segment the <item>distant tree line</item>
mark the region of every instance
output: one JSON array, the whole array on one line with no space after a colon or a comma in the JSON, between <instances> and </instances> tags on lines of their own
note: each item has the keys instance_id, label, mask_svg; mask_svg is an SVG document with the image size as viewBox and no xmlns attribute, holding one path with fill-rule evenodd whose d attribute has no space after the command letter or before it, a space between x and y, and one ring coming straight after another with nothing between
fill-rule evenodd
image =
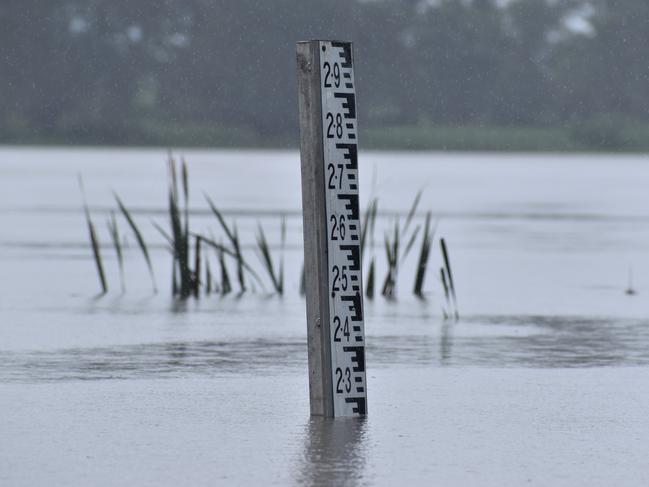
<instances>
[{"instance_id":1,"label":"distant tree line","mask_svg":"<svg viewBox=\"0 0 649 487\"><path fill-rule=\"evenodd\" d=\"M619 120L647 123L649 99L649 2L636 0L332 0L2 0L0 10L0 140L12 142L28 137L70 142L147 143L140 136L143 127L159 124L187 127L218 127L251 134L251 138L296 139L297 129L294 42L314 38L346 38L355 42L360 116L364 127L417 125L552 126L578 121Z\"/></svg>"}]
</instances>

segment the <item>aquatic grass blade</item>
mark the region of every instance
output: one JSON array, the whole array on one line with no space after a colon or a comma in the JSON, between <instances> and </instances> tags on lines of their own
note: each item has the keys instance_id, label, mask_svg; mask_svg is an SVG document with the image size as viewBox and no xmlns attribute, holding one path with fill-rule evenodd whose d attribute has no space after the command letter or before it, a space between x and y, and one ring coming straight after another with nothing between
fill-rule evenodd
<instances>
[{"instance_id":1,"label":"aquatic grass blade","mask_svg":"<svg viewBox=\"0 0 649 487\"><path fill-rule=\"evenodd\" d=\"M419 190L415 197L415 198L407 216L405 224L403 230L403 234L405 235L414 216L422 195L422 190Z\"/></svg>"},{"instance_id":2,"label":"aquatic grass blade","mask_svg":"<svg viewBox=\"0 0 649 487\"><path fill-rule=\"evenodd\" d=\"M173 258L172 261L172 296L174 296L178 295L179 291L177 280L177 262L175 258Z\"/></svg>"},{"instance_id":3,"label":"aquatic grass blade","mask_svg":"<svg viewBox=\"0 0 649 487\"><path fill-rule=\"evenodd\" d=\"M429 232L430 225L432 214L428 212L425 219L424 229L419 257L416 269L416 275L413 290L413 294L419 297L423 297L423 287L428 264L431 244L432 240L432 236Z\"/></svg>"},{"instance_id":4,"label":"aquatic grass blade","mask_svg":"<svg viewBox=\"0 0 649 487\"><path fill-rule=\"evenodd\" d=\"M184 198L184 232L183 237L185 241L185 246L188 250L190 248L189 237L189 192L188 171L186 162L183 157L181 160L181 170L182 182Z\"/></svg>"},{"instance_id":5,"label":"aquatic grass blade","mask_svg":"<svg viewBox=\"0 0 649 487\"><path fill-rule=\"evenodd\" d=\"M221 270L221 294L226 295L231 292L231 286L227 266L225 261L224 254L223 246L219 244L218 250L218 254L219 262Z\"/></svg>"},{"instance_id":6,"label":"aquatic grass blade","mask_svg":"<svg viewBox=\"0 0 649 487\"><path fill-rule=\"evenodd\" d=\"M385 240L388 259L388 274L387 274L382 293L386 298L391 299L396 298L396 290L399 259L398 255L399 253L399 222L397 218L395 225L392 243L390 248L389 236L388 238L387 234Z\"/></svg>"},{"instance_id":7,"label":"aquatic grass blade","mask_svg":"<svg viewBox=\"0 0 649 487\"><path fill-rule=\"evenodd\" d=\"M102 294L106 294L108 290L107 282L102 261L100 250L100 246L94 224L91 219L90 213L85 194L85 191L81 175L79 173L78 180L80 189L82 196L84 211L88 228L89 236L99 279L102 290Z\"/></svg>"},{"instance_id":8,"label":"aquatic grass blade","mask_svg":"<svg viewBox=\"0 0 649 487\"><path fill-rule=\"evenodd\" d=\"M101 257L99 241L95 230L94 224L89 219L88 224L90 236L93 253L102 289L103 294L107 293L108 288Z\"/></svg>"},{"instance_id":9,"label":"aquatic grass blade","mask_svg":"<svg viewBox=\"0 0 649 487\"><path fill-rule=\"evenodd\" d=\"M195 262L193 274L193 289L194 295L197 299L199 296L200 281L201 267L201 237L197 236L195 239L195 251L194 255L195 257Z\"/></svg>"},{"instance_id":10,"label":"aquatic grass blade","mask_svg":"<svg viewBox=\"0 0 649 487\"><path fill-rule=\"evenodd\" d=\"M170 189L172 194L172 198L177 202L178 196L177 180L176 171L176 163L170 150L168 156L168 168L169 176L171 181L171 185Z\"/></svg>"},{"instance_id":11,"label":"aquatic grass blade","mask_svg":"<svg viewBox=\"0 0 649 487\"><path fill-rule=\"evenodd\" d=\"M181 171L183 187L185 202L187 204L189 200L189 190L188 173L188 169L186 161L183 156L181 159Z\"/></svg>"},{"instance_id":12,"label":"aquatic grass blade","mask_svg":"<svg viewBox=\"0 0 649 487\"><path fill-rule=\"evenodd\" d=\"M212 212L216 217L224 231L226 235L234 247L236 240L233 233L228 226L221 212L217 208L208 195L204 195Z\"/></svg>"},{"instance_id":13,"label":"aquatic grass blade","mask_svg":"<svg viewBox=\"0 0 649 487\"><path fill-rule=\"evenodd\" d=\"M453 301L455 312L456 318L460 314L458 313L457 300L453 277L451 269L449 256L446 243L444 238L440 238L440 245L443 257L446 272L446 276L448 280L448 285Z\"/></svg>"},{"instance_id":14,"label":"aquatic grass blade","mask_svg":"<svg viewBox=\"0 0 649 487\"><path fill-rule=\"evenodd\" d=\"M158 231L165 240L168 246L167 248L171 253L173 256L174 252L174 242L172 236L167 233L157 222L153 221L151 221L152 226Z\"/></svg>"},{"instance_id":15,"label":"aquatic grass blade","mask_svg":"<svg viewBox=\"0 0 649 487\"><path fill-rule=\"evenodd\" d=\"M272 257L262 225L258 223L258 230L257 239L258 249L261 255L261 260L270 278L274 288L277 293L281 294L282 290L278 279L275 273Z\"/></svg>"},{"instance_id":16,"label":"aquatic grass blade","mask_svg":"<svg viewBox=\"0 0 649 487\"><path fill-rule=\"evenodd\" d=\"M209 260L206 256L205 259L205 293L206 295L210 295L212 291L212 277L210 268L209 264Z\"/></svg>"},{"instance_id":17,"label":"aquatic grass blade","mask_svg":"<svg viewBox=\"0 0 649 487\"><path fill-rule=\"evenodd\" d=\"M378 199L371 200L366 211L361 227L360 243L361 255L361 262L363 259L367 242L368 234L370 235L370 247L373 247L374 239L373 237L376 217L378 204Z\"/></svg>"},{"instance_id":18,"label":"aquatic grass blade","mask_svg":"<svg viewBox=\"0 0 649 487\"><path fill-rule=\"evenodd\" d=\"M209 207L219 222L234 250L233 256L237 259L238 275L240 286L242 291L246 291L243 269L247 270L258 282L263 289L264 287L263 283L259 277L247 263L243 256L240 243L236 229L236 225L233 225L233 230L228 226L222 214L210 198L205 193L204 195Z\"/></svg>"},{"instance_id":19,"label":"aquatic grass blade","mask_svg":"<svg viewBox=\"0 0 649 487\"><path fill-rule=\"evenodd\" d=\"M374 203L374 200L370 200L369 204L365 212L365 214L361 224L360 243L361 257L364 252L366 240L368 232L370 225L370 217Z\"/></svg>"},{"instance_id":20,"label":"aquatic grass blade","mask_svg":"<svg viewBox=\"0 0 649 487\"><path fill-rule=\"evenodd\" d=\"M283 294L284 288L284 259L286 240L286 219L283 214L281 218L280 231L280 251L279 278L280 294Z\"/></svg>"},{"instance_id":21,"label":"aquatic grass blade","mask_svg":"<svg viewBox=\"0 0 649 487\"><path fill-rule=\"evenodd\" d=\"M245 293L246 289L244 270L244 261L241 249L236 222L233 225L233 236L232 243L234 247L237 266L237 277L239 284L241 293Z\"/></svg>"},{"instance_id":22,"label":"aquatic grass blade","mask_svg":"<svg viewBox=\"0 0 649 487\"><path fill-rule=\"evenodd\" d=\"M440 278L443 286L445 297L446 305L451 309L451 303L448 283L445 270L442 266L440 269ZM445 320L449 318L450 314L445 307L442 307L443 315Z\"/></svg>"},{"instance_id":23,"label":"aquatic grass blade","mask_svg":"<svg viewBox=\"0 0 649 487\"><path fill-rule=\"evenodd\" d=\"M214 248L218 251L222 251L226 255L238 259L236 252L226 247L221 243L217 243L213 238L209 238L203 235L201 235L202 242ZM241 264L244 269L254 278L263 289L265 289L263 282L260 277L257 273L245 260L241 259ZM194 235L199 235L197 234L191 234Z\"/></svg>"},{"instance_id":24,"label":"aquatic grass blade","mask_svg":"<svg viewBox=\"0 0 649 487\"><path fill-rule=\"evenodd\" d=\"M123 253L121 244L120 239L118 226L116 218L114 211L111 211L111 215L107 222L109 233L113 242L117 258L120 276L120 280L122 292L123 294L125 291L125 287L124 264Z\"/></svg>"},{"instance_id":25,"label":"aquatic grass blade","mask_svg":"<svg viewBox=\"0 0 649 487\"><path fill-rule=\"evenodd\" d=\"M446 273L444 268L440 268L440 278L442 283L446 301L449 305L450 303L450 296L448 284L446 276Z\"/></svg>"},{"instance_id":26,"label":"aquatic grass blade","mask_svg":"<svg viewBox=\"0 0 649 487\"><path fill-rule=\"evenodd\" d=\"M369 268L366 289L366 295L369 300L374 299L375 277L375 263L374 258L371 259Z\"/></svg>"},{"instance_id":27,"label":"aquatic grass blade","mask_svg":"<svg viewBox=\"0 0 649 487\"><path fill-rule=\"evenodd\" d=\"M421 226L419 224L413 231L411 236L406 246L402 255L401 259L402 263L408 255L415 242L420 230L421 230Z\"/></svg>"},{"instance_id":28,"label":"aquatic grass blade","mask_svg":"<svg viewBox=\"0 0 649 487\"><path fill-rule=\"evenodd\" d=\"M180 276L180 283L178 293L182 299L186 298L190 295L191 282L191 278L189 270L187 241L183 233L180 212L174 197L173 188L169 189L169 211L171 230L172 228L173 251L174 259L177 263Z\"/></svg>"},{"instance_id":29,"label":"aquatic grass blade","mask_svg":"<svg viewBox=\"0 0 649 487\"><path fill-rule=\"evenodd\" d=\"M387 298L393 297L393 279L394 259L392 253L393 246L390 241L389 235L386 233L384 240L385 249L388 268L386 276L383 284L382 291L382 295Z\"/></svg>"},{"instance_id":30,"label":"aquatic grass blade","mask_svg":"<svg viewBox=\"0 0 649 487\"><path fill-rule=\"evenodd\" d=\"M135 236L139 246L143 254L151 277L154 293L157 293L157 287L156 285L154 271L150 257L146 244L142 235L131 215L126 207L118 196L114 191L114 196L117 202L118 206L132 230Z\"/></svg>"}]
</instances>

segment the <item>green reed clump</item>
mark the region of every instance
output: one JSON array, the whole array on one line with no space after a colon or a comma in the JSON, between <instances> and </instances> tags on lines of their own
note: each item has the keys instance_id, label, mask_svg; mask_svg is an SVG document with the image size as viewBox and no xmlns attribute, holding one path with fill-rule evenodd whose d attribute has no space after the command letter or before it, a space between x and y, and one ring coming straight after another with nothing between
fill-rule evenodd
<instances>
[{"instance_id":1,"label":"green reed clump","mask_svg":"<svg viewBox=\"0 0 649 487\"><path fill-rule=\"evenodd\" d=\"M170 155L169 160L169 169L168 208L171 231L170 236L156 224L156 227L165 238L170 245L173 257L172 288L173 295L185 299L192 295L197 298L200 296L201 277L202 248L203 244L212 245L204 236L190 232L190 222L189 197L190 193L188 165L183 158L177 168L176 162ZM178 174L179 172L182 185L182 199L184 204L182 210L179 202L181 195L178 188ZM191 264L191 247L190 240L194 237L193 266Z\"/></svg>"},{"instance_id":2,"label":"green reed clump","mask_svg":"<svg viewBox=\"0 0 649 487\"><path fill-rule=\"evenodd\" d=\"M166 230L156 222L151 223L162 236L172 256L171 282L172 294L183 299L193 296L198 298L202 287L206 296L216 293L227 294L234 290L229 266L234 269L240 292L255 291L257 285L264 289L264 281L270 280L274 293L282 295L285 289L286 231L286 217L281 215L279 232L280 240L278 255L274 256L262 225L258 224L256 235L256 250L267 277L263 281L243 255L244 246L239 236L236 220L228 225L223 214L206 194L205 200L226 239L217 241L209 231L210 237L191 231L189 201L190 191L188 166L183 158L179 164L170 155L169 160L168 214L170 230ZM396 299L398 273L418 242L420 246L414 279L413 294L420 298L424 298L424 288L436 226L432 222L431 211L426 214L423 224L417 223L417 213L423 193L418 190L401 226L399 219L395 219L394 226L385 233L384 246L387 263L387 272L380 291L386 299ZM378 267L374 252L374 237L378 211L378 198L372 198L363 215L360 234L361 262L366 262L365 253L369 254L365 292L368 299L374 299ZM440 269L440 280L446 301L442 311L445 317L459 317L455 285L446 242L443 238L439 240L444 265ZM154 289L157 292L154 270L147 245L131 213L116 192L114 196L119 209L136 240L146 262ZM80 179L91 246L103 292L108 289L96 230L91 219L82 184ZM124 293L124 254L116 214L112 212L107 222L109 232L118 261L122 291ZM303 262L300 274L300 295L305 293L305 266ZM216 254L206 253L206 248L213 248Z\"/></svg>"}]
</instances>

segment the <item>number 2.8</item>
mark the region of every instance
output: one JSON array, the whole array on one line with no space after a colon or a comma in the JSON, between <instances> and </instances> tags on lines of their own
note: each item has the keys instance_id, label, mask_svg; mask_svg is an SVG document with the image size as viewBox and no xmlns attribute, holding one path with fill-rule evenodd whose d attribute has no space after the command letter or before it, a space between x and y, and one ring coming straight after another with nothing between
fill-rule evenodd
<instances>
[{"instance_id":1,"label":"number 2.8","mask_svg":"<svg viewBox=\"0 0 649 487\"><path fill-rule=\"evenodd\" d=\"M343 137L343 117L341 113L334 114L329 111L326 115L327 122L328 121L326 134L327 138L333 138L335 137L339 139Z\"/></svg>"}]
</instances>

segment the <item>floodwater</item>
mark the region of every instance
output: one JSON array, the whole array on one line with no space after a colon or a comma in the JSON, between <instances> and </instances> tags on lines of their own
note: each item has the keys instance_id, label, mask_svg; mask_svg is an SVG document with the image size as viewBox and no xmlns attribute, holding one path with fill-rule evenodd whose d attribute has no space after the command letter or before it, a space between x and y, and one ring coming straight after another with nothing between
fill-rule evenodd
<instances>
[{"instance_id":1,"label":"floodwater","mask_svg":"<svg viewBox=\"0 0 649 487\"><path fill-rule=\"evenodd\" d=\"M191 224L194 231L223 236L202 195L208 193L229 221L236 220L248 261L262 273L254 248L256 225L262 223L277 259L280 252L280 218L287 218L286 293L282 298L262 292L204 297L181 304L170 299L170 257L152 221L166 227L166 153L158 150L3 149L0 157L0 485L396 485L640 485L649 482L649 378L649 160L644 156L399 153L364 153L360 162L362 204L378 196L380 214L373 247L365 254L377 258L379 288L385 272L383 238L398 216L402 223L418 189L424 191L414 225L423 223L424 212L431 209L449 248L458 295L459 323L442 320L444 296L437 278L441 260L436 237L423 302L411 296L417 244L400 269L396 301L366 300L366 318L369 416L363 421L309 419L303 298L297 292L302 261L299 158L296 152L180 151L189 164ZM124 294L105 223L113 204L114 189L131 209L150 246L159 292L153 295L144 261L123 220L119 227L127 240ZM89 247L77 178L82 173L87 196L100 237L110 290L102 297ZM636 295L624 293L631 284Z\"/></svg>"}]
</instances>

